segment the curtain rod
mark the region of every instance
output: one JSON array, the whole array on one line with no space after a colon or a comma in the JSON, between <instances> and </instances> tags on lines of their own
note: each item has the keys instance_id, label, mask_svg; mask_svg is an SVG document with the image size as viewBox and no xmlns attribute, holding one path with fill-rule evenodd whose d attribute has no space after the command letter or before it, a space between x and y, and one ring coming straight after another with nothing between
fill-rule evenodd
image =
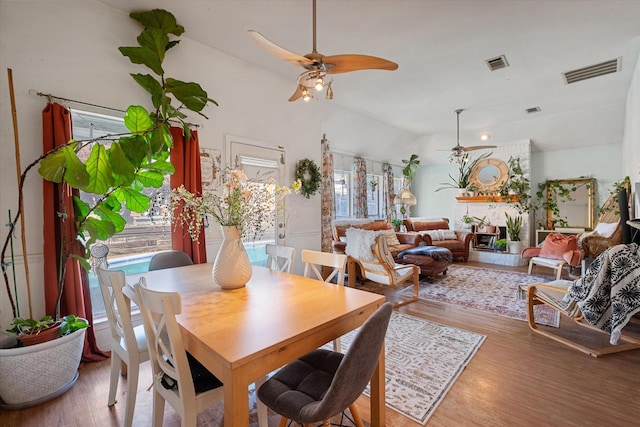
<instances>
[{"instance_id":1,"label":"curtain rod","mask_svg":"<svg viewBox=\"0 0 640 427\"><path fill-rule=\"evenodd\" d=\"M52 100L56 100L75 103L77 104L95 107L124 113L127 111L121 109L85 102L62 97L37 91L30 89L29 92L31 94L35 94L38 96L48 98L50 102ZM188 126L197 128L202 126L202 125L185 122ZM171 123L176 121L170 120Z\"/></svg>"}]
</instances>

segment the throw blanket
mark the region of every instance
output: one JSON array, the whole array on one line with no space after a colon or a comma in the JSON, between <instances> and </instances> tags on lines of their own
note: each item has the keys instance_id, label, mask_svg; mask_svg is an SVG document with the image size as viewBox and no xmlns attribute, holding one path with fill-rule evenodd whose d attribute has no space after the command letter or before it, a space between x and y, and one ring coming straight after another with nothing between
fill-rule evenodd
<instances>
[{"instance_id":1,"label":"throw blanket","mask_svg":"<svg viewBox=\"0 0 640 427\"><path fill-rule=\"evenodd\" d=\"M403 251L398 254L397 258L402 258L405 254L422 255L429 256L436 261L443 261L452 262L453 258L450 250L446 248L435 246L420 246L412 248Z\"/></svg>"},{"instance_id":2,"label":"throw blanket","mask_svg":"<svg viewBox=\"0 0 640 427\"><path fill-rule=\"evenodd\" d=\"M626 245L619 245L611 247L597 257L590 266L584 277L573 282L569 289L569 295L576 301L588 323L610 333L610 344L617 344L623 328L632 316L640 311L640 257L637 244L633 243Z\"/></svg>"}]
</instances>

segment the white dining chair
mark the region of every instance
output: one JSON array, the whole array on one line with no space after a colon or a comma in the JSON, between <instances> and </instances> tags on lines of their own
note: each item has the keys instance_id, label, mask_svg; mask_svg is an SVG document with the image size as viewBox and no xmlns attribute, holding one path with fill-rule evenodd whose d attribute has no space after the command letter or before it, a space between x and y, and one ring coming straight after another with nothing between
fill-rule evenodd
<instances>
[{"instance_id":1,"label":"white dining chair","mask_svg":"<svg viewBox=\"0 0 640 427\"><path fill-rule=\"evenodd\" d=\"M344 282L347 257L345 254L330 253L303 249L301 252L301 258L304 264L304 277L311 277L331 284L335 277L337 285L344 286ZM339 337L333 341L334 352L341 352L341 342ZM325 267L332 269L329 271L323 271Z\"/></svg>"},{"instance_id":2,"label":"white dining chair","mask_svg":"<svg viewBox=\"0 0 640 427\"><path fill-rule=\"evenodd\" d=\"M271 244L266 244L265 249L268 256L267 263L267 267L272 270L290 273L295 260L295 248L291 247Z\"/></svg>"},{"instance_id":3,"label":"white dining chair","mask_svg":"<svg viewBox=\"0 0 640 427\"><path fill-rule=\"evenodd\" d=\"M124 426L131 427L137 392L139 369L139 364L150 359L143 325L133 327L131 316L131 299L126 293L126 284L124 272L119 270L111 271L98 267L96 270L111 332L111 365L108 406L116 404L116 395L118 384L118 376L126 363L127 387L127 396Z\"/></svg>"}]
</instances>

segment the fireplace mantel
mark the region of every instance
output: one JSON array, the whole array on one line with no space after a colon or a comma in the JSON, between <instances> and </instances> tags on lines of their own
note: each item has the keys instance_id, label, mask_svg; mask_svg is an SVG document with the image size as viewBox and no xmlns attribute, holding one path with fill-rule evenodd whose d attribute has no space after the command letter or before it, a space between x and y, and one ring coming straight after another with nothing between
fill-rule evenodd
<instances>
[{"instance_id":1,"label":"fireplace mantel","mask_svg":"<svg viewBox=\"0 0 640 427\"><path fill-rule=\"evenodd\" d=\"M508 201L514 202L518 202L518 196L514 195L511 195L506 197L498 196L459 196L455 199L460 203L504 203Z\"/></svg>"}]
</instances>

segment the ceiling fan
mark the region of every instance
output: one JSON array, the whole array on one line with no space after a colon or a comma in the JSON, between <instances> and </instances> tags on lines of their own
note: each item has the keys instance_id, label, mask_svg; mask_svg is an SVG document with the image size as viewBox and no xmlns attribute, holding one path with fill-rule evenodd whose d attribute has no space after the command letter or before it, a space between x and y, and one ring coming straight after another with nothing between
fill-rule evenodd
<instances>
[{"instance_id":1,"label":"ceiling fan","mask_svg":"<svg viewBox=\"0 0 640 427\"><path fill-rule=\"evenodd\" d=\"M305 71L298 76L296 90L289 99L290 103L302 97L306 101L312 98L310 89L314 89L319 92L326 88L326 99L333 99L332 81L326 82L327 75L370 69L395 70L399 67L396 63L380 58L372 56L355 54L348 54L325 56L317 51L316 42L316 0L313 0L313 45L312 52L303 56L283 48L272 42L256 31L252 30L247 31L250 37L263 48L272 54L294 65L303 67Z\"/></svg>"},{"instance_id":2,"label":"ceiling fan","mask_svg":"<svg viewBox=\"0 0 640 427\"><path fill-rule=\"evenodd\" d=\"M498 146L492 145L483 145L464 147L460 145L460 130L459 121L460 115L465 109L455 109L457 125L457 144L451 150L451 154L449 158L449 162L466 162L468 157L466 155L467 152L476 150L494 148Z\"/></svg>"}]
</instances>

